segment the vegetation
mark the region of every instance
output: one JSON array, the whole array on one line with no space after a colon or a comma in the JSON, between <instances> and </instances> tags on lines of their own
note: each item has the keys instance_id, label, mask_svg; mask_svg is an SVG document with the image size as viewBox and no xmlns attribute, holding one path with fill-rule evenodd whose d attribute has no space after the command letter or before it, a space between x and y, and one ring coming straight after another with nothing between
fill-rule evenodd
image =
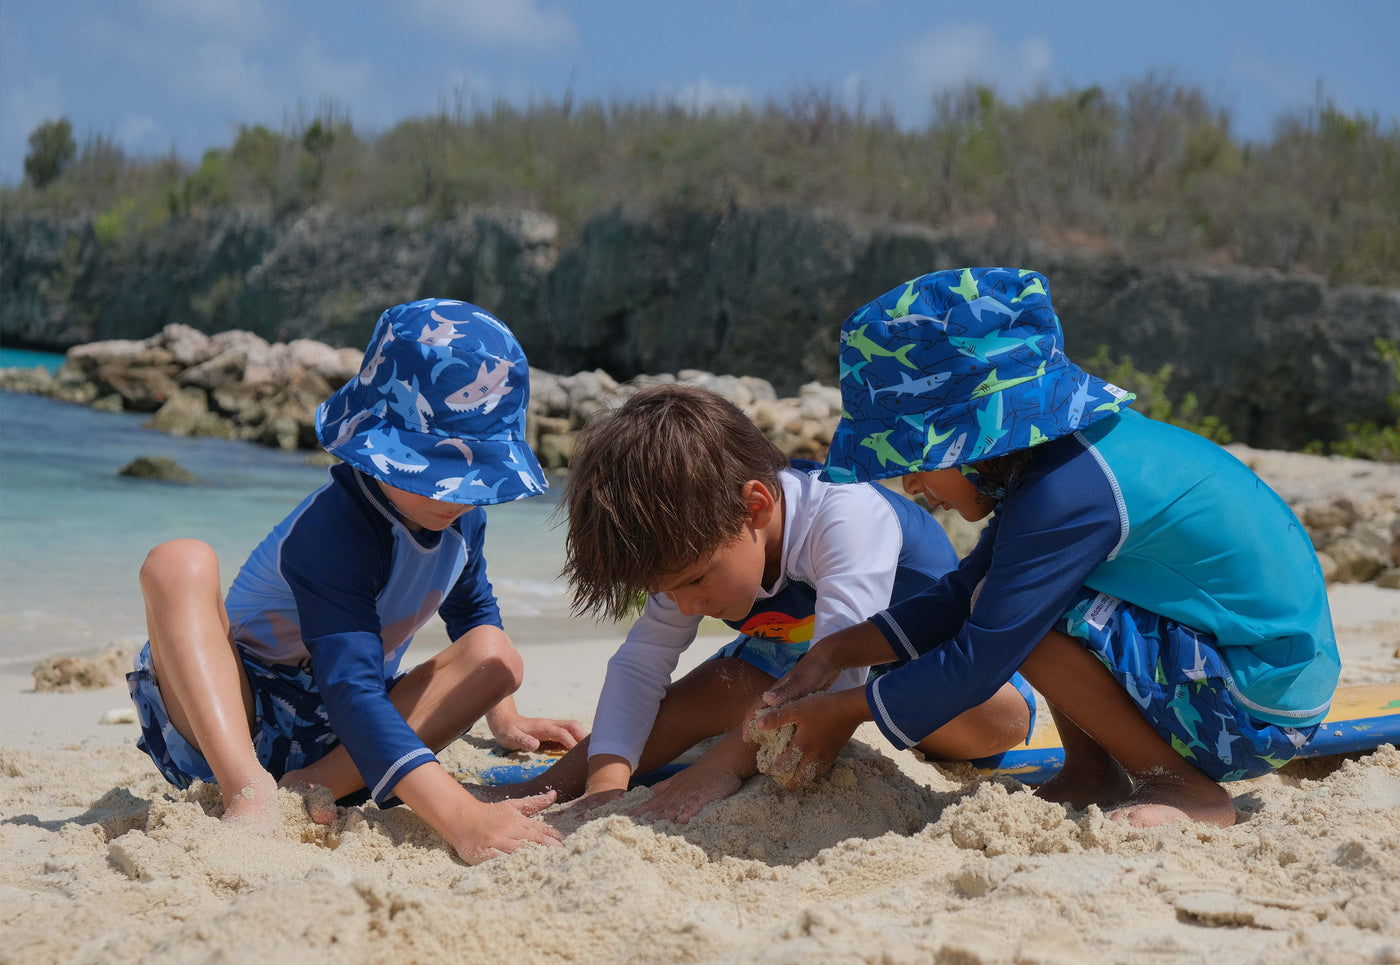
<instances>
[{"instance_id":1,"label":"vegetation","mask_svg":"<svg viewBox=\"0 0 1400 965\"><path fill-rule=\"evenodd\" d=\"M1395 418L1393 422L1384 425L1373 422L1347 424L1344 438L1331 443L1313 442L1304 451L1339 455L1392 463L1400 461L1400 388L1387 394L1386 401ZM1392 385L1400 386L1400 344L1377 337L1375 344L1380 355L1390 368Z\"/></svg>"},{"instance_id":2,"label":"vegetation","mask_svg":"<svg viewBox=\"0 0 1400 965\"><path fill-rule=\"evenodd\" d=\"M1132 257L1192 259L1318 272L1334 282L1400 283L1400 126L1342 113L1325 101L1309 112L1280 118L1268 143L1244 143L1231 135L1229 112L1210 103L1200 90L1148 75L1116 94L1097 88L1040 93L1013 104L978 86L940 96L925 128L904 129L886 112L849 111L830 91L799 89L783 103L697 111L666 100L584 103L538 101L523 110L503 103L464 112L461 102L369 137L333 108L287 122L281 131L261 126L241 127L229 147L209 151L194 169L174 158L128 158L103 136L91 136L65 164L58 121L36 128L26 184L4 189L0 201L8 212L104 215L107 234L149 229L165 218L238 206L286 214L320 203L349 212L447 218L471 206L531 206L551 213L567 236L595 214L617 208L651 212L778 205L828 210L866 219L996 231L1001 237L1090 246Z\"/></svg>"},{"instance_id":3,"label":"vegetation","mask_svg":"<svg viewBox=\"0 0 1400 965\"><path fill-rule=\"evenodd\" d=\"M1200 413L1198 401L1194 393L1188 392L1175 407L1166 394L1172 368L1171 364L1164 364L1154 373L1142 372L1134 367L1131 357L1125 356L1116 360L1112 359L1107 346L1100 346L1097 352L1083 363L1084 370L1137 395L1133 408L1155 420L1166 422L1186 429L1222 445L1234 441L1231 433L1217 415Z\"/></svg>"},{"instance_id":4,"label":"vegetation","mask_svg":"<svg viewBox=\"0 0 1400 965\"><path fill-rule=\"evenodd\" d=\"M28 139L30 149L24 160L25 176L34 187L42 189L57 178L70 163L76 151L76 145L72 136L71 124L65 117L55 121L45 121L31 132Z\"/></svg>"}]
</instances>

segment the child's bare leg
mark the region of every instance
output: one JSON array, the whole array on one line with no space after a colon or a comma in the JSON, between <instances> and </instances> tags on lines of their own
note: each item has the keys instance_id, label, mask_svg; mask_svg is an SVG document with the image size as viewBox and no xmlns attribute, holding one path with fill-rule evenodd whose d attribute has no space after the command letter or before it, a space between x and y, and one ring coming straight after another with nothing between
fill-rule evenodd
<instances>
[{"instance_id":1,"label":"child's bare leg","mask_svg":"<svg viewBox=\"0 0 1400 965\"><path fill-rule=\"evenodd\" d=\"M225 808L224 820L270 825L277 817L276 782L257 760L251 738L253 715L251 691L231 636L221 593L217 558L212 548L199 540L183 539L160 544L150 552L140 572L152 658L157 683L172 725L204 755L220 788Z\"/></svg>"},{"instance_id":2,"label":"child's bare leg","mask_svg":"<svg viewBox=\"0 0 1400 965\"><path fill-rule=\"evenodd\" d=\"M391 701L420 739L436 753L461 735L490 708L519 687L524 673L521 658L503 631L490 625L473 629L407 673L389 693ZM364 780L342 744L308 767L286 773L280 782L284 785L303 783L327 787L337 799L364 787Z\"/></svg>"},{"instance_id":3,"label":"child's bare leg","mask_svg":"<svg viewBox=\"0 0 1400 965\"><path fill-rule=\"evenodd\" d=\"M725 657L706 661L669 686L660 706L651 732L640 756L636 773L645 773L670 762L700 741L734 729L767 688L772 686L774 678L739 658ZM585 792L589 742L586 738L568 752L547 771L529 781L510 786L510 797L526 796L554 789L560 801L570 800Z\"/></svg>"},{"instance_id":4,"label":"child's bare leg","mask_svg":"<svg viewBox=\"0 0 1400 965\"><path fill-rule=\"evenodd\" d=\"M1056 712L1056 720L1065 719L1120 766L1135 785L1127 800L1097 801L1103 806L1115 805L1109 815L1141 827L1188 819L1227 828L1235 822L1235 811L1229 794L1176 753L1143 717L1129 695L1103 665L1078 642L1064 634L1053 630L1037 645L1020 669ZM1065 746L1069 775L1091 773L1094 766L1084 769L1070 755L1087 749L1072 738ZM1067 796L1072 794L1065 781L1051 791Z\"/></svg>"},{"instance_id":5,"label":"child's bare leg","mask_svg":"<svg viewBox=\"0 0 1400 965\"><path fill-rule=\"evenodd\" d=\"M1030 723L1030 711L1025 699L1012 683L1006 683L990 699L966 711L926 737L915 746L932 759L950 761L980 758L1010 750L1027 739Z\"/></svg>"},{"instance_id":6,"label":"child's bare leg","mask_svg":"<svg viewBox=\"0 0 1400 965\"><path fill-rule=\"evenodd\" d=\"M1036 796L1081 810L1093 803L1105 807L1127 798L1132 793L1133 783L1122 767L1064 714L1052 706L1051 710L1065 755L1065 764L1057 774L1036 789Z\"/></svg>"}]
</instances>

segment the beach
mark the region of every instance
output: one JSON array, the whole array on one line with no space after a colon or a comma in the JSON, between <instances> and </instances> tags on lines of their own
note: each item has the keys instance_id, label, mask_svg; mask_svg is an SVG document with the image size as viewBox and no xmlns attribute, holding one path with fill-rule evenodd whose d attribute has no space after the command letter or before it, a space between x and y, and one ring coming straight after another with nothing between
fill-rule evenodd
<instances>
[{"instance_id":1,"label":"beach","mask_svg":"<svg viewBox=\"0 0 1400 965\"><path fill-rule=\"evenodd\" d=\"M1295 762L1274 775L1229 785L1240 821L1225 831L1187 823L1142 831L1039 800L1013 778L982 779L967 765L935 765L891 748L866 724L826 778L807 791L787 794L762 774L685 826L636 820L625 813L651 793L643 787L581 821L556 806L542 817L568 833L561 848L532 848L473 867L460 862L428 826L404 808L343 807L329 828L311 823L301 797L283 790L281 829L261 834L221 824L217 791L204 785L178 793L135 748L136 725L99 721L130 706L123 685L71 692L35 692L33 676L8 669L0 679L0 835L3 845L0 962L186 962L294 959L311 962L1209 962L1400 962L1400 753L1395 749ZM508 626L524 654L526 675L516 700L524 713L590 719L617 628L553 619ZM1334 584L1330 596L1344 660L1342 684L1400 681L1400 590ZM480 724L439 756L465 782L505 760ZM726 640L712 633L690 647L682 671Z\"/></svg>"}]
</instances>

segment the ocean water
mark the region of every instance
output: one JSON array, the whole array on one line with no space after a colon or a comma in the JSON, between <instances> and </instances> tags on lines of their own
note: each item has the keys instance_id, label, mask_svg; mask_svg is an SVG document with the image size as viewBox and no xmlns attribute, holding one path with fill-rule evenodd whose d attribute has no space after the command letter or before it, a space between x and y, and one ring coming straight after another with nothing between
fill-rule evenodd
<instances>
[{"instance_id":1,"label":"ocean water","mask_svg":"<svg viewBox=\"0 0 1400 965\"><path fill-rule=\"evenodd\" d=\"M138 584L138 569L151 546L170 538L196 536L210 543L219 554L225 589L248 554L275 523L325 480L327 469L306 465L303 453L286 453L244 442L179 438L141 428L145 415L107 413L33 396L0 392L0 664L8 670L26 670L45 656L93 653L113 641L145 637L144 611ZM564 480L554 478L548 494L488 509L487 560L508 631L523 646L535 634L557 639L577 624L569 621L566 588L557 577L563 558L563 528L551 520ZM140 454L170 456L199 479L196 485L182 486L118 476L118 470ZM422 657L448 642L440 620L433 620L420 632L413 649ZM591 622L577 629L595 636Z\"/></svg>"}]
</instances>

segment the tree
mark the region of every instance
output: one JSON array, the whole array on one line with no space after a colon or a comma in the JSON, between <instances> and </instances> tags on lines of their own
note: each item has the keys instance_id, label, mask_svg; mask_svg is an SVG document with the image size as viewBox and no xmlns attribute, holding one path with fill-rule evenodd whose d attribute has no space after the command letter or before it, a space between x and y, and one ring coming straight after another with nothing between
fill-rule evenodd
<instances>
[{"instance_id":1,"label":"tree","mask_svg":"<svg viewBox=\"0 0 1400 965\"><path fill-rule=\"evenodd\" d=\"M76 145L72 135L71 124L65 116L55 121L46 121L37 126L30 134L28 140L30 150L24 160L25 175L36 189L42 189L60 175L76 155Z\"/></svg>"}]
</instances>

